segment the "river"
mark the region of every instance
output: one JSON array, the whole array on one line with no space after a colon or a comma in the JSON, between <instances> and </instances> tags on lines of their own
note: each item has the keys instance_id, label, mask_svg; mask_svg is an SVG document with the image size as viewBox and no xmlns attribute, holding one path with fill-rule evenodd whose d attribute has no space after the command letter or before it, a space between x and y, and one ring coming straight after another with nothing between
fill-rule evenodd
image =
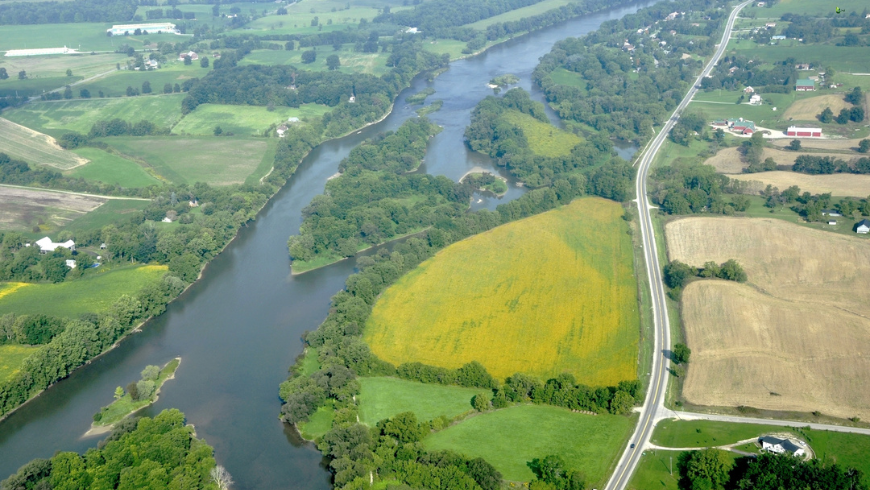
<instances>
[{"instance_id":1,"label":"river","mask_svg":"<svg viewBox=\"0 0 870 490\"><path fill-rule=\"evenodd\" d=\"M35 398L0 424L0 480L31 459L51 457L58 450L83 452L98 443L99 437L84 438L93 414L112 401L115 387L139 379L139 372L148 364L162 365L177 356L184 358L175 378L164 385L158 402L144 411L147 416L172 407L182 410L199 435L215 448L216 459L234 476L236 490L289 488L310 490L329 489L329 476L315 447L300 440L293 428L279 421L278 386L302 348L300 335L316 328L328 312L329 298L342 288L345 280L355 269L351 259L298 276L291 276L286 244L288 236L299 231L302 210L316 194L322 193L327 178L336 172L339 163L356 145L379 132L395 129L415 114L404 98L430 86L437 91L427 101L443 99L443 109L428 116L445 129L431 141L422 171L457 180L473 167L496 171L487 157L469 152L462 138L474 106L493 91L485 85L493 77L511 72L519 77L519 85L542 101L542 94L532 89L531 72L556 41L595 30L604 20L618 18L656 2L648 0L571 20L497 45L482 54L452 63L449 69L430 83L423 75L398 97L393 112L382 122L343 138L322 144L308 155L288 183L219 256L209 264L200 280L169 306L166 313L148 322L139 333L129 336L120 345ZM525 192L511 178L508 193L500 198L490 195L474 196L473 209L492 208ZM632 148L619 150L624 157L631 156Z\"/></svg>"}]
</instances>

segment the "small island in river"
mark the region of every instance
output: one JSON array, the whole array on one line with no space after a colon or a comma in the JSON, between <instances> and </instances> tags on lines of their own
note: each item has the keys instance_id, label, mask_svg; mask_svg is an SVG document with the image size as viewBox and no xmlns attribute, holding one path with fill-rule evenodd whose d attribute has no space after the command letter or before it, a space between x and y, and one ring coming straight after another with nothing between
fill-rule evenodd
<instances>
[{"instance_id":1,"label":"small island in river","mask_svg":"<svg viewBox=\"0 0 870 490\"><path fill-rule=\"evenodd\" d=\"M156 402L162 385L167 381L173 378L182 358L178 357L169 362L161 368L153 365L146 366L141 373L142 378L137 382L130 382L125 389L119 386L115 390L115 401L104 407L93 416L94 421L91 428L86 435L93 435L105 432L111 429L113 425L131 414Z\"/></svg>"},{"instance_id":2,"label":"small island in river","mask_svg":"<svg viewBox=\"0 0 870 490\"><path fill-rule=\"evenodd\" d=\"M465 175L460 179L461 183L469 183L475 188L481 191L487 191L499 196L503 195L509 190L505 179L488 172L482 171L476 171L472 170Z\"/></svg>"}]
</instances>

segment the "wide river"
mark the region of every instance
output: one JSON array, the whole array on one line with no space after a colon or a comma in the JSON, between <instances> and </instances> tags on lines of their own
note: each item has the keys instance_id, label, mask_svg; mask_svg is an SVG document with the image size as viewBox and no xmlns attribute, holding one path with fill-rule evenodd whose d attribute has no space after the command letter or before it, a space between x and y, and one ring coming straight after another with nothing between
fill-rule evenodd
<instances>
[{"instance_id":1,"label":"wide river","mask_svg":"<svg viewBox=\"0 0 870 490\"><path fill-rule=\"evenodd\" d=\"M316 328L328 312L329 298L343 287L345 279L355 270L352 259L298 276L291 276L286 244L288 236L299 231L302 210L316 194L322 193L327 178L336 172L339 162L358 144L379 132L393 130L415 114L404 98L430 86L437 91L428 100L444 99L444 107L429 117L445 129L431 141L423 170L456 180L475 167L493 170L489 158L468 151L462 139L474 105L493 92L485 86L492 77L510 72L520 77L522 86L541 101L541 95L532 90L531 74L539 60L558 40L591 32L606 20L620 17L656 2L648 0L585 16L498 45L480 55L452 63L448 70L429 83L423 75L398 97L394 110L384 121L344 138L322 144L308 156L288 183L205 271L201 280L170 305L167 312L151 321L113 350L49 389L0 423L0 480L34 457L48 458L60 450L83 452L98 443L99 437L84 438L93 414L112 401L114 388L138 379L140 371L148 364L162 365L178 355L184 358L175 379L164 385L158 402L144 412L151 416L166 408L178 408L215 449L217 460L234 476L236 490L289 488L310 490L329 489L329 476L315 447L300 440L293 428L279 421L278 386L302 348L300 335ZM523 194L511 181L509 193L500 199L481 195L474 198L473 208L490 208ZM633 149L619 151L626 158Z\"/></svg>"}]
</instances>

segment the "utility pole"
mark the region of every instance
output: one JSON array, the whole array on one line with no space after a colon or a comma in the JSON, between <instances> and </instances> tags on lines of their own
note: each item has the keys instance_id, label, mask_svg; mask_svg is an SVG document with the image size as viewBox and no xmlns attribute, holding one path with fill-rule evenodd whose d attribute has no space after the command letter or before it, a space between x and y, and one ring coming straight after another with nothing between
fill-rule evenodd
<instances>
[{"instance_id":1,"label":"utility pole","mask_svg":"<svg viewBox=\"0 0 870 490\"><path fill-rule=\"evenodd\" d=\"M670 456L669 459L670 460L669 469L670 475L673 476L672 469L672 456Z\"/></svg>"}]
</instances>

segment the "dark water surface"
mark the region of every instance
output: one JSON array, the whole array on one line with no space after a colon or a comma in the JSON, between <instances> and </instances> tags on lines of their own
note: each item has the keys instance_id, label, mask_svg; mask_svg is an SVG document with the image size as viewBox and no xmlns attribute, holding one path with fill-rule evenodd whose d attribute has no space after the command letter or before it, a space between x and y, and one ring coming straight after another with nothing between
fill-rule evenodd
<instances>
[{"instance_id":1,"label":"dark water surface","mask_svg":"<svg viewBox=\"0 0 870 490\"><path fill-rule=\"evenodd\" d=\"M429 117L445 129L431 141L423 170L456 180L474 167L493 170L489 158L468 152L462 136L474 106L492 91L485 85L492 77L510 72L522 78L519 84L540 101L543 95L532 89L530 74L540 59L558 39L586 34L606 20L620 17L656 2L649 0L573 20L503 43L478 56L451 64L450 69L431 82L420 76L397 100L394 112L384 121L347 137L320 145L305 159L295 175L227 249L208 266L201 280L171 305L166 313L146 324L141 332L125 339L120 346L55 385L0 423L0 480L34 457L50 457L58 450L82 452L98 443L99 437L82 438L95 412L112 401L114 389L137 379L145 364L162 364L179 355L183 360L174 380L164 385L159 401L144 412L151 416L168 407L178 408L215 449L218 462L225 465L236 481L236 490L289 488L312 490L329 488L329 475L321 466L321 455L310 445L302 442L291 427L279 422L278 384L286 377L286 371L301 350L300 334L316 328L328 312L329 298L342 287L347 276L355 270L353 259L295 277L291 276L286 246L288 235L298 232L302 210L314 196L322 192L325 182L352 148L378 132L397 128L406 118L417 117L404 98L431 85L437 92L427 100L444 99L444 107ZM474 198L473 208L490 208L520 196L524 190L511 181L509 193L501 198L482 195Z\"/></svg>"}]
</instances>

